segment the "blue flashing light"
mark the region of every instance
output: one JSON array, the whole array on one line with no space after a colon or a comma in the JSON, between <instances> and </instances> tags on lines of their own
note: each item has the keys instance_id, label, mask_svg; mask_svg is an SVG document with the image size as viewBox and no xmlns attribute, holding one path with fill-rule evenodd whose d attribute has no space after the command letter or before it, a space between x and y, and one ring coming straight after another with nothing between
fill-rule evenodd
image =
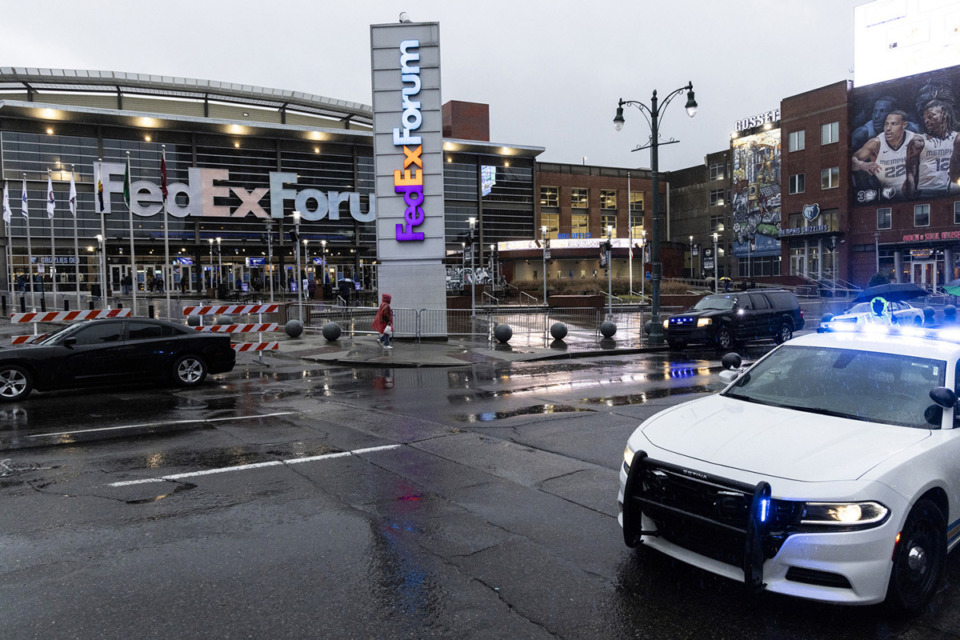
<instances>
[{"instance_id":1,"label":"blue flashing light","mask_svg":"<svg viewBox=\"0 0 960 640\"><path fill-rule=\"evenodd\" d=\"M760 522L765 523L767 520L769 514L770 500L769 498L762 498L760 502L760 511L759 516Z\"/></svg>"}]
</instances>

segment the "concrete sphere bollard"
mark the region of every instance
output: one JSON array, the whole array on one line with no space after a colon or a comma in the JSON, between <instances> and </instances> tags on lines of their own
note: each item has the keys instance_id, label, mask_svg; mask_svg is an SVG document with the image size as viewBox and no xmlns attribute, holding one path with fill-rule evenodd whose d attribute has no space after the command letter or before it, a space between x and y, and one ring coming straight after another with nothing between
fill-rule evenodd
<instances>
[{"instance_id":1,"label":"concrete sphere bollard","mask_svg":"<svg viewBox=\"0 0 960 640\"><path fill-rule=\"evenodd\" d=\"M953 305L946 305L943 310L944 318L945 323L955 323L957 319L957 307Z\"/></svg>"},{"instance_id":2,"label":"concrete sphere bollard","mask_svg":"<svg viewBox=\"0 0 960 640\"><path fill-rule=\"evenodd\" d=\"M557 340L562 340L566 336L568 331L566 325L562 323L558 322L551 325L550 332L552 337Z\"/></svg>"},{"instance_id":3,"label":"concrete sphere bollard","mask_svg":"<svg viewBox=\"0 0 960 640\"><path fill-rule=\"evenodd\" d=\"M826 323L830 321L834 318L834 314L829 313L825 313L821 318L821 323Z\"/></svg>"},{"instance_id":4,"label":"concrete sphere bollard","mask_svg":"<svg viewBox=\"0 0 960 640\"><path fill-rule=\"evenodd\" d=\"M201 317L198 315L189 315L187 318L187 324L192 327L196 327L201 325Z\"/></svg>"},{"instance_id":5,"label":"concrete sphere bollard","mask_svg":"<svg viewBox=\"0 0 960 640\"><path fill-rule=\"evenodd\" d=\"M328 322L322 326L322 334L325 339L330 342L338 340L342 331L341 327L336 322Z\"/></svg>"},{"instance_id":6,"label":"concrete sphere bollard","mask_svg":"<svg viewBox=\"0 0 960 640\"><path fill-rule=\"evenodd\" d=\"M292 319L287 322L284 326L285 331L289 337L296 338L300 336L303 332L304 328L303 324L300 320Z\"/></svg>"},{"instance_id":7,"label":"concrete sphere bollard","mask_svg":"<svg viewBox=\"0 0 960 640\"><path fill-rule=\"evenodd\" d=\"M923 313L924 317L923 324L927 325L931 325L935 323L935 310L931 307L928 306L923 308Z\"/></svg>"},{"instance_id":8,"label":"concrete sphere bollard","mask_svg":"<svg viewBox=\"0 0 960 640\"><path fill-rule=\"evenodd\" d=\"M602 335L606 338L611 338L616 334L617 328L616 324L610 321L604 321L600 327L600 331Z\"/></svg>"},{"instance_id":9,"label":"concrete sphere bollard","mask_svg":"<svg viewBox=\"0 0 960 640\"><path fill-rule=\"evenodd\" d=\"M228 315L223 315L217 320L217 324L224 325L229 325L234 323L232 316Z\"/></svg>"},{"instance_id":10,"label":"concrete sphere bollard","mask_svg":"<svg viewBox=\"0 0 960 640\"><path fill-rule=\"evenodd\" d=\"M513 333L512 329L509 325L505 324L499 324L494 330L494 336L500 343L504 344L508 343L511 338Z\"/></svg>"}]
</instances>

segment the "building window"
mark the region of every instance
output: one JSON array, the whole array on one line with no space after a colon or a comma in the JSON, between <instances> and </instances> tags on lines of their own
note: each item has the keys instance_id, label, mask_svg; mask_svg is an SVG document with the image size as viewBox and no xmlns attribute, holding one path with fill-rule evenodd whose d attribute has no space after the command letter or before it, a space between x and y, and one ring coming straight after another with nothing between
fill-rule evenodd
<instances>
[{"instance_id":1,"label":"building window","mask_svg":"<svg viewBox=\"0 0 960 640\"><path fill-rule=\"evenodd\" d=\"M630 204L630 211L632 215L640 213L641 215L644 210L644 196L643 192L631 192L629 196Z\"/></svg>"},{"instance_id":2,"label":"building window","mask_svg":"<svg viewBox=\"0 0 960 640\"><path fill-rule=\"evenodd\" d=\"M789 137L788 150L791 152L805 149L805 130L790 132Z\"/></svg>"},{"instance_id":3,"label":"building window","mask_svg":"<svg viewBox=\"0 0 960 640\"><path fill-rule=\"evenodd\" d=\"M960 224L960 202L954 202L954 224Z\"/></svg>"},{"instance_id":4,"label":"building window","mask_svg":"<svg viewBox=\"0 0 960 640\"><path fill-rule=\"evenodd\" d=\"M930 204L923 204L921 205L915 205L914 210L914 227L928 227L930 223Z\"/></svg>"},{"instance_id":5,"label":"building window","mask_svg":"<svg viewBox=\"0 0 960 640\"><path fill-rule=\"evenodd\" d=\"M839 142L839 122L832 122L821 126L821 144L824 145Z\"/></svg>"},{"instance_id":6,"label":"building window","mask_svg":"<svg viewBox=\"0 0 960 640\"><path fill-rule=\"evenodd\" d=\"M588 189L582 188L571 188L571 208L580 208L584 209L589 208Z\"/></svg>"},{"instance_id":7,"label":"building window","mask_svg":"<svg viewBox=\"0 0 960 640\"><path fill-rule=\"evenodd\" d=\"M571 217L571 234L578 234L573 236L574 237L585 238L589 232L588 219L588 215L584 214L573 214Z\"/></svg>"},{"instance_id":8,"label":"building window","mask_svg":"<svg viewBox=\"0 0 960 640\"><path fill-rule=\"evenodd\" d=\"M541 190L540 203L542 207L559 207L559 191L558 187L541 186L540 192Z\"/></svg>"},{"instance_id":9,"label":"building window","mask_svg":"<svg viewBox=\"0 0 960 640\"><path fill-rule=\"evenodd\" d=\"M617 217L615 213L610 213L608 214L602 214L601 218L602 226L601 232L604 237L606 237L608 227L612 227L612 237L617 238Z\"/></svg>"},{"instance_id":10,"label":"building window","mask_svg":"<svg viewBox=\"0 0 960 640\"><path fill-rule=\"evenodd\" d=\"M556 239L559 229L559 213L541 213L541 225L547 227L545 237L549 238Z\"/></svg>"},{"instance_id":11,"label":"building window","mask_svg":"<svg viewBox=\"0 0 960 640\"><path fill-rule=\"evenodd\" d=\"M723 180L725 176L724 171L724 165L721 163L714 163L709 166L709 179L712 181Z\"/></svg>"},{"instance_id":12,"label":"building window","mask_svg":"<svg viewBox=\"0 0 960 640\"><path fill-rule=\"evenodd\" d=\"M803 193L805 190L805 174L797 174L789 176L789 193L794 194Z\"/></svg>"},{"instance_id":13,"label":"building window","mask_svg":"<svg viewBox=\"0 0 960 640\"><path fill-rule=\"evenodd\" d=\"M879 208L877 211L877 229L892 229L892 208Z\"/></svg>"},{"instance_id":14,"label":"building window","mask_svg":"<svg viewBox=\"0 0 960 640\"><path fill-rule=\"evenodd\" d=\"M833 168L821 169L821 189L830 189L839 187L839 167L831 167Z\"/></svg>"},{"instance_id":15,"label":"building window","mask_svg":"<svg viewBox=\"0 0 960 640\"><path fill-rule=\"evenodd\" d=\"M615 190L601 190L600 193L601 205L601 209L611 209L615 210L617 207L617 199Z\"/></svg>"},{"instance_id":16,"label":"building window","mask_svg":"<svg viewBox=\"0 0 960 640\"><path fill-rule=\"evenodd\" d=\"M724 189L716 189L710 191L710 206L724 206Z\"/></svg>"},{"instance_id":17,"label":"building window","mask_svg":"<svg viewBox=\"0 0 960 640\"><path fill-rule=\"evenodd\" d=\"M724 217L721 213L721 215L711 215L710 222L710 229L711 233L716 232L723 232L725 228L724 225Z\"/></svg>"}]
</instances>

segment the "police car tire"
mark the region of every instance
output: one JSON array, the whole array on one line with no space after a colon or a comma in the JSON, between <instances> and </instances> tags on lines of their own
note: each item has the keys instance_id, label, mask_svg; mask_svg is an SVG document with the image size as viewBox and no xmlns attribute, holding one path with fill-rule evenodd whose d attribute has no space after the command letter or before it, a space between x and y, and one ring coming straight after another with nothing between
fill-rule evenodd
<instances>
[{"instance_id":1,"label":"police car tire","mask_svg":"<svg viewBox=\"0 0 960 640\"><path fill-rule=\"evenodd\" d=\"M935 594L942 578L947 555L946 522L943 513L931 500L924 498L918 501L911 510L900 536L894 555L886 602L894 611L905 614L916 614L922 611Z\"/></svg>"}]
</instances>

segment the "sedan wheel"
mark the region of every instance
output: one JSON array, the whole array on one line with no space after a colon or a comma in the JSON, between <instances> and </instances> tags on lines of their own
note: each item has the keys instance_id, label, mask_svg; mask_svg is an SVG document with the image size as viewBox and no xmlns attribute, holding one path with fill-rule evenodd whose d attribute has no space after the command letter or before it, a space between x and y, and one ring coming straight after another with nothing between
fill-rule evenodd
<instances>
[{"instance_id":1,"label":"sedan wheel","mask_svg":"<svg viewBox=\"0 0 960 640\"><path fill-rule=\"evenodd\" d=\"M921 499L914 506L900 535L893 558L894 563L888 588L887 603L896 610L906 613L916 613L922 610L934 595L942 575L947 554L946 535L946 526L943 514L934 503L926 499Z\"/></svg>"},{"instance_id":2,"label":"sedan wheel","mask_svg":"<svg viewBox=\"0 0 960 640\"><path fill-rule=\"evenodd\" d=\"M32 389L32 381L29 372L25 369L17 365L5 365L0 368L0 401L5 401L9 402L21 400L27 396Z\"/></svg>"},{"instance_id":3,"label":"sedan wheel","mask_svg":"<svg viewBox=\"0 0 960 640\"><path fill-rule=\"evenodd\" d=\"M195 386L201 384L205 378L207 373L207 368L205 363L200 357L190 355L179 358L174 365L174 377L176 382L182 386Z\"/></svg>"}]
</instances>

